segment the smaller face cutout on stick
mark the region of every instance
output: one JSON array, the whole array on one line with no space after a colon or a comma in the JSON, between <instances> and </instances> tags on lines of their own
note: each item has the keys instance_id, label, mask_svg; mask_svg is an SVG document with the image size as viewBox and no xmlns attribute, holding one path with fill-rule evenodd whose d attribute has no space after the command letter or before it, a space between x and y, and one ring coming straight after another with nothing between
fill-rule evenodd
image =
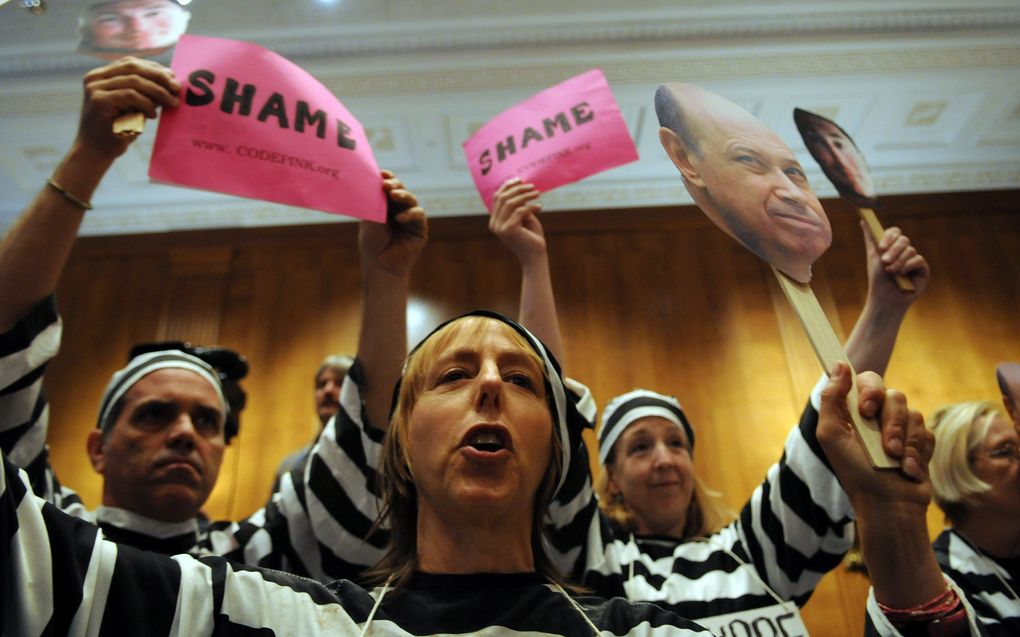
<instances>
[{"instance_id":1,"label":"smaller face cutout on stick","mask_svg":"<svg viewBox=\"0 0 1020 637\"><path fill-rule=\"evenodd\" d=\"M794 119L797 127L809 152L835 187L840 196L861 208L875 208L877 204L877 197L865 159L852 139L841 127L829 119L802 109L796 108L794 112Z\"/></svg>"},{"instance_id":2,"label":"smaller face cutout on stick","mask_svg":"<svg viewBox=\"0 0 1020 637\"><path fill-rule=\"evenodd\" d=\"M662 145L681 174L686 188L696 203L715 224L758 256L798 282L809 283L811 276L811 266L831 245L831 227L824 211L793 152L775 133L747 111L719 95L690 84L672 83L659 86L655 99Z\"/></svg>"}]
</instances>

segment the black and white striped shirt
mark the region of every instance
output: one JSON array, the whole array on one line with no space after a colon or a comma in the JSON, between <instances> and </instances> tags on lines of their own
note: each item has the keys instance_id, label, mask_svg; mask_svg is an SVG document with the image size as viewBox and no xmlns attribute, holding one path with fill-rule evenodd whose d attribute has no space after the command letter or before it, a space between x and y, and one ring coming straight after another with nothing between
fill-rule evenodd
<instances>
[{"instance_id":1,"label":"black and white striped shirt","mask_svg":"<svg viewBox=\"0 0 1020 637\"><path fill-rule=\"evenodd\" d=\"M938 536L933 544L937 560L944 574L952 579L970 602L979 623L989 636L1020 636L1020 599L1017 594L1020 589L1020 559L1000 560L987 555L953 530L947 528Z\"/></svg>"},{"instance_id":2,"label":"black and white striped shirt","mask_svg":"<svg viewBox=\"0 0 1020 637\"><path fill-rule=\"evenodd\" d=\"M168 554L188 552L194 555L221 555L242 563L287 571L323 582L354 577L378 560L387 539L384 531L365 541L379 508L374 493L373 459L362 456L366 448L375 453L382 439L382 431L367 425L359 390L360 366L355 365L341 394L340 426L329 425L304 466L285 475L265 506L244 521L203 523L198 519L171 525L122 510L103 507L89 512L74 491L61 485L49 464L46 443L49 408L42 390L43 370L59 348L62 325L51 297L32 310L15 327L0 336L0 445L12 462L26 470L34 491L63 511L99 525L109 539ZM351 459L340 444L345 444L361 455ZM336 431L341 431L349 440L338 440Z\"/></svg>"},{"instance_id":3,"label":"black and white striped shirt","mask_svg":"<svg viewBox=\"0 0 1020 637\"><path fill-rule=\"evenodd\" d=\"M637 604L618 599L575 598L576 608L564 593L533 574L416 575L407 587L387 593L377 605L382 590L369 591L345 580L328 585L284 573L243 566L219 557L194 558L188 555L170 557L107 541L94 525L67 515L32 493L26 474L4 458L0 487L0 538L4 543L0 559L0 584L2 588L3 634L30 637L45 635L95 635L99 637L130 635L293 636L414 635L551 635L590 636L597 630L620 636L649 637L709 634L689 622L652 604Z\"/></svg>"},{"instance_id":4,"label":"black and white striped shirt","mask_svg":"<svg viewBox=\"0 0 1020 637\"><path fill-rule=\"evenodd\" d=\"M573 520L574 525L586 521L585 545L572 573L599 596L624 596L636 601L651 601L695 620L775 605L776 601L762 586L763 581L782 599L803 606L824 574L837 566L851 545L853 510L816 439L818 391L814 392L799 424L788 436L781 460L771 467L734 522L706 539L681 541L657 537L635 537L614 525L600 512L585 520ZM566 550L563 537L553 538L561 552Z\"/></svg>"}]
</instances>

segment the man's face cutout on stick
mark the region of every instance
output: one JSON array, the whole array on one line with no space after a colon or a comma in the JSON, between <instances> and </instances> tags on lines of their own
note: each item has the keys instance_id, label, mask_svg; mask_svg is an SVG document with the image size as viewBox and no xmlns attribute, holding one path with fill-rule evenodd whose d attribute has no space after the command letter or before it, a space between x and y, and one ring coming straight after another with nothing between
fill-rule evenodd
<instances>
[{"instance_id":1,"label":"man's face cutout on stick","mask_svg":"<svg viewBox=\"0 0 1020 637\"><path fill-rule=\"evenodd\" d=\"M662 145L682 176L686 188L696 203L716 225L774 267L798 282L809 283L813 262L826 251L831 243L831 227L824 211L793 152L773 131L744 109L714 93L689 84L673 83L660 86L655 98Z\"/></svg>"},{"instance_id":2,"label":"man's face cutout on stick","mask_svg":"<svg viewBox=\"0 0 1020 637\"><path fill-rule=\"evenodd\" d=\"M877 204L877 196L865 158L849 135L833 121L814 113L797 108L794 112L794 120L808 150L841 196L859 207L868 208L875 208Z\"/></svg>"}]
</instances>

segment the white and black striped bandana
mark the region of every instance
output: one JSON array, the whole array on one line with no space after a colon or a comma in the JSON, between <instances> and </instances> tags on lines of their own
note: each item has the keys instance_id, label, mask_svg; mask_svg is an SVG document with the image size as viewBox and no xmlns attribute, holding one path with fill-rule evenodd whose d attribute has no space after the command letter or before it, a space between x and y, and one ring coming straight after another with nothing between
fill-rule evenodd
<instances>
[{"instance_id":1,"label":"white and black striped bandana","mask_svg":"<svg viewBox=\"0 0 1020 637\"><path fill-rule=\"evenodd\" d=\"M200 359L179 350L162 350L142 354L131 359L125 367L114 373L103 394L96 428L106 431L115 423L108 422L114 405L130 388L145 376L160 369L183 369L196 373L210 384L214 389L220 402L224 418L229 411L229 406L224 396L221 381L216 371L209 365Z\"/></svg>"},{"instance_id":2,"label":"white and black striped bandana","mask_svg":"<svg viewBox=\"0 0 1020 637\"><path fill-rule=\"evenodd\" d=\"M624 394L613 398L604 409L601 429L599 431L599 463L604 466L611 450L618 439L628 426L639 419L652 416L664 418L684 430L690 444L690 450L693 454L695 436L693 429L686 418L678 400L674 397L643 389L636 389Z\"/></svg>"}]
</instances>

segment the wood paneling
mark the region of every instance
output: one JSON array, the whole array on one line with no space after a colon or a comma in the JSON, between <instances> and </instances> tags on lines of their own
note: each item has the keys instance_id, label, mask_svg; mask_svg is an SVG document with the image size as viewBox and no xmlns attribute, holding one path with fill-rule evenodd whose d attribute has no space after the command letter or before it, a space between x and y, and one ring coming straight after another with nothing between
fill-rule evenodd
<instances>
[{"instance_id":1,"label":"wood paneling","mask_svg":"<svg viewBox=\"0 0 1020 637\"><path fill-rule=\"evenodd\" d=\"M246 515L263 502L281 457L306 443L316 430L311 378L322 356L332 352L353 352L358 338L359 288L355 223L320 226L81 239L63 279L58 298L67 325L64 347L47 374L53 421L51 437L54 464L63 481L79 489L89 505L99 504L99 483L83 454L85 433L94 425L96 404L111 372L122 365L131 343L166 336L203 342L210 337L245 354L253 367L244 384L249 394L240 436L227 454L218 486L205 509L213 517ZM544 217L566 346L568 373L589 385L602 406L610 397L639 386L677 394L697 431L696 470L737 509L781 454L783 441L821 370L766 266L704 220L695 208L646 210L558 213ZM879 214L886 225L900 225L931 262L934 275L929 289L908 316L886 379L926 413L946 402L983 398L999 400L992 369L999 360L1019 360L1020 216L1017 192L888 198ZM514 259L488 234L484 217L434 219L431 239L414 274L412 297L421 320L410 325L413 341L447 316L481 306L515 314L519 274ZM841 338L849 333L866 295L863 243L854 212L840 201L826 202L836 237L832 249L816 264L813 288ZM814 635L859 634L867 585L865 577L840 571L827 576L804 613ZM932 510L932 531L940 526L940 516Z\"/></svg>"}]
</instances>

